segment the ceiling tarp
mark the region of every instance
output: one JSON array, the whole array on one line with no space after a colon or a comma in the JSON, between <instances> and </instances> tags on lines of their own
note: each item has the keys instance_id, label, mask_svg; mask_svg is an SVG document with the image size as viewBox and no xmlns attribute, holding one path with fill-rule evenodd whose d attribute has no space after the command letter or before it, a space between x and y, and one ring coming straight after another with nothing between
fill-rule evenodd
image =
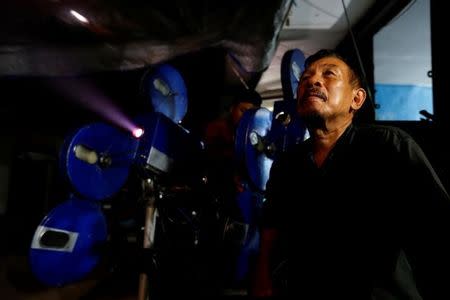
<instances>
[{"instance_id":1,"label":"ceiling tarp","mask_svg":"<svg viewBox=\"0 0 450 300\"><path fill-rule=\"evenodd\" d=\"M8 0L0 5L2 13L0 24L0 75L45 75L49 76L72 75L99 71L120 70L129 70L159 63L184 54L209 47L225 47L236 60L242 69L248 72L260 72L268 67L276 50L279 34L293 1L289 0L260 1L256 0L198 0L194 1L170 0L159 1L143 0L88 0L82 1L44 0Z\"/></svg>"}]
</instances>

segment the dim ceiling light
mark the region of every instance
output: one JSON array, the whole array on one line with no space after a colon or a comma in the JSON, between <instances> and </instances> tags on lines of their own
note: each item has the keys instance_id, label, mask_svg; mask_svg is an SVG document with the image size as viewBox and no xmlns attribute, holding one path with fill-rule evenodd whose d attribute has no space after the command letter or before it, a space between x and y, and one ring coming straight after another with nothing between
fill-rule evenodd
<instances>
[{"instance_id":1,"label":"dim ceiling light","mask_svg":"<svg viewBox=\"0 0 450 300\"><path fill-rule=\"evenodd\" d=\"M70 13L78 20L83 23L89 23L89 20L85 17L76 11L74 10L70 10Z\"/></svg>"}]
</instances>

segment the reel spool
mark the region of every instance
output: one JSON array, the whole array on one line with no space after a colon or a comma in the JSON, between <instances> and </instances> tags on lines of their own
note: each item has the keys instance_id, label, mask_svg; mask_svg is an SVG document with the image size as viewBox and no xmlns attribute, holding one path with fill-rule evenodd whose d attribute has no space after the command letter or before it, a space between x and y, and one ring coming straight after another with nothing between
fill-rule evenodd
<instances>
[{"instance_id":1,"label":"reel spool","mask_svg":"<svg viewBox=\"0 0 450 300\"><path fill-rule=\"evenodd\" d=\"M297 89L300 78L304 70L305 57L302 51L298 49L292 49L285 52L282 59L281 68L281 74L282 88L284 97L284 101L292 101L296 102L297 94Z\"/></svg>"},{"instance_id":2,"label":"reel spool","mask_svg":"<svg viewBox=\"0 0 450 300\"><path fill-rule=\"evenodd\" d=\"M264 199L264 193L269 177L274 155L277 149L273 142L270 130L272 126L272 112L265 108L247 110L243 115L240 121L236 132L235 151L237 162L240 166L243 166L246 172L246 178L241 181L243 190L238 193L236 199L236 204L239 212L238 221L231 221L225 226L224 235L225 239L238 247L237 255L233 258L235 265L233 279L240 283L248 277L251 267L251 263L257 255L259 248L260 237L258 227L262 210L262 206Z\"/></svg>"},{"instance_id":3,"label":"reel spool","mask_svg":"<svg viewBox=\"0 0 450 300\"><path fill-rule=\"evenodd\" d=\"M247 110L244 114L239 123L236 134L235 149L236 157L239 164L243 164L246 168L247 174L251 182L256 189L260 191L265 191L266 184L269 177L270 169L273 161L272 157L275 150L273 143L267 138L272 124L272 112L265 108L261 108L254 110Z\"/></svg>"},{"instance_id":4,"label":"reel spool","mask_svg":"<svg viewBox=\"0 0 450 300\"><path fill-rule=\"evenodd\" d=\"M180 73L172 66L168 64L163 64L156 67L156 69L144 75L141 89L143 92L145 97L150 99L150 100L155 112L159 112L167 117L176 123L180 123L186 114L188 104L186 87L183 79Z\"/></svg>"},{"instance_id":5,"label":"reel spool","mask_svg":"<svg viewBox=\"0 0 450 300\"><path fill-rule=\"evenodd\" d=\"M108 198L120 190L128 177L129 169L135 157L139 142L129 134L116 128L103 123L95 123L81 128L75 132L72 136L68 137L62 148L60 158L60 163L63 173L78 194L88 199L98 201Z\"/></svg>"},{"instance_id":6,"label":"reel spool","mask_svg":"<svg viewBox=\"0 0 450 300\"><path fill-rule=\"evenodd\" d=\"M297 99L297 90L300 78L304 70L305 57L302 51L298 49L291 49L283 55L281 67L281 80L284 100L275 102L273 113L273 123L271 131L275 145L277 146L278 152L284 152L292 145L298 144L308 137L308 132L303 122L298 116L296 111Z\"/></svg>"},{"instance_id":7,"label":"reel spool","mask_svg":"<svg viewBox=\"0 0 450 300\"><path fill-rule=\"evenodd\" d=\"M30 248L29 257L32 272L41 282L49 286L59 286L77 281L81 279L91 272L100 261L102 249L107 240L107 227L105 218L98 203L90 201L82 200L72 195L69 199L59 205L52 210L43 219L35 231Z\"/></svg>"}]
</instances>

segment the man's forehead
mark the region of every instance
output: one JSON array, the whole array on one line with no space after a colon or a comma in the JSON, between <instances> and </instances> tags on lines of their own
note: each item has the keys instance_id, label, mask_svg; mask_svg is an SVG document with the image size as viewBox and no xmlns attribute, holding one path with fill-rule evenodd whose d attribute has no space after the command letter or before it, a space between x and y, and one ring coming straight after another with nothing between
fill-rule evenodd
<instances>
[{"instance_id":1,"label":"man's forehead","mask_svg":"<svg viewBox=\"0 0 450 300\"><path fill-rule=\"evenodd\" d=\"M250 108L256 106L253 103L249 102L248 102L242 101L244 102L239 102L237 106L237 107L242 108Z\"/></svg>"},{"instance_id":2,"label":"man's forehead","mask_svg":"<svg viewBox=\"0 0 450 300\"><path fill-rule=\"evenodd\" d=\"M310 64L307 69L321 67L331 67L346 68L347 66L345 62L338 58L334 57L325 57L320 59L319 59Z\"/></svg>"}]
</instances>

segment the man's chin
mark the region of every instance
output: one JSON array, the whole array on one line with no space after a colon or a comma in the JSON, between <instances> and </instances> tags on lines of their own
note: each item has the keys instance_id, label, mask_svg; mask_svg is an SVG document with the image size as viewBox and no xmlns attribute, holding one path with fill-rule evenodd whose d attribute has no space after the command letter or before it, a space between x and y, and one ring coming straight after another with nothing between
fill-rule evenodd
<instances>
[{"instance_id":1,"label":"man's chin","mask_svg":"<svg viewBox=\"0 0 450 300\"><path fill-rule=\"evenodd\" d=\"M309 127L320 127L324 122L323 117L317 112L307 112L302 113L299 113L300 118L301 118L308 128Z\"/></svg>"}]
</instances>

